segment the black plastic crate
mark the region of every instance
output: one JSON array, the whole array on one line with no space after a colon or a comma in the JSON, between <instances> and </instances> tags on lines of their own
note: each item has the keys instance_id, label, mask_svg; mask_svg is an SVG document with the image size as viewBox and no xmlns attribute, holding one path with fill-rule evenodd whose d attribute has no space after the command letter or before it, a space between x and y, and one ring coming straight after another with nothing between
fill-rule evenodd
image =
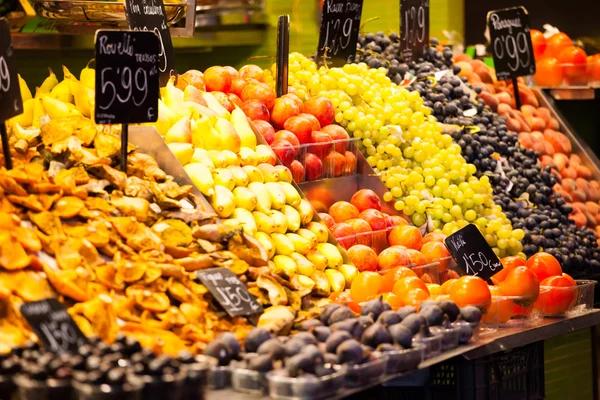
<instances>
[{"instance_id":1,"label":"black plastic crate","mask_svg":"<svg viewBox=\"0 0 600 400\"><path fill-rule=\"evenodd\" d=\"M544 376L543 341L470 361L459 356L433 366L426 372L420 371L415 375L401 378L354 396L355 399L408 400L420 399L431 400L536 400L544 398Z\"/></svg>"}]
</instances>

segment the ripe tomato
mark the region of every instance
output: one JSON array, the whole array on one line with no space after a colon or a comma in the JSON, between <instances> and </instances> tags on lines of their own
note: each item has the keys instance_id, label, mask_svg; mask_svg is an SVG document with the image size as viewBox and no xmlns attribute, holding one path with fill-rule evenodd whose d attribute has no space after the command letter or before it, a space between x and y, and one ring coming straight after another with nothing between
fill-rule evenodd
<instances>
[{"instance_id":1,"label":"ripe tomato","mask_svg":"<svg viewBox=\"0 0 600 400\"><path fill-rule=\"evenodd\" d=\"M498 323L506 323L513 315L514 304L512 299L504 297L499 287L495 286L489 286L489 289L492 295L491 305L487 308L487 312L482 317L482 321L489 324Z\"/></svg>"},{"instance_id":2,"label":"ripe tomato","mask_svg":"<svg viewBox=\"0 0 600 400\"><path fill-rule=\"evenodd\" d=\"M547 46L545 54L547 56L557 58L563 49L572 45L572 40L564 33L560 32L550 37L547 41Z\"/></svg>"},{"instance_id":3,"label":"ripe tomato","mask_svg":"<svg viewBox=\"0 0 600 400\"><path fill-rule=\"evenodd\" d=\"M524 266L527 264L523 258L516 256L508 256L510 257L505 257L500 260L502 265L503 265L503 269L491 277L491 279L494 285L499 285L505 279L507 274L510 269L520 266Z\"/></svg>"},{"instance_id":4,"label":"ripe tomato","mask_svg":"<svg viewBox=\"0 0 600 400\"><path fill-rule=\"evenodd\" d=\"M545 58L540 61L536 62L536 73L534 77L538 85L543 86L551 87L558 86L562 83L563 77L563 70L556 58L550 57L552 58Z\"/></svg>"},{"instance_id":5,"label":"ripe tomato","mask_svg":"<svg viewBox=\"0 0 600 400\"><path fill-rule=\"evenodd\" d=\"M530 32L534 53L535 60L539 60L542 58L547 47L547 41L545 37L542 32L538 30L532 29Z\"/></svg>"},{"instance_id":6,"label":"ripe tomato","mask_svg":"<svg viewBox=\"0 0 600 400\"><path fill-rule=\"evenodd\" d=\"M523 296L526 298L517 302L519 306L527 307L534 303L539 294L539 280L535 273L531 269L521 266L509 270L505 280L500 285L500 289L503 294L507 296Z\"/></svg>"},{"instance_id":7,"label":"ripe tomato","mask_svg":"<svg viewBox=\"0 0 600 400\"><path fill-rule=\"evenodd\" d=\"M575 300L577 293L577 286L575 281L567 274L563 274L560 276L552 276L545 279L540 283L540 286L551 286L552 288L547 292L543 293L540 297L545 309L545 313L552 315L560 314L568 310Z\"/></svg>"},{"instance_id":8,"label":"ripe tomato","mask_svg":"<svg viewBox=\"0 0 600 400\"><path fill-rule=\"evenodd\" d=\"M451 285L450 290L450 299L456 303L459 307L463 307L467 305L485 306L489 305L491 298L491 294L487 283L481 278L474 276L463 276Z\"/></svg>"},{"instance_id":9,"label":"ripe tomato","mask_svg":"<svg viewBox=\"0 0 600 400\"><path fill-rule=\"evenodd\" d=\"M406 292L412 289L422 289L429 294L426 284L420 278L413 276L409 276L402 278L395 283L393 289L393 293L402 296L404 292Z\"/></svg>"},{"instance_id":10,"label":"ripe tomato","mask_svg":"<svg viewBox=\"0 0 600 400\"><path fill-rule=\"evenodd\" d=\"M358 274L352 281L350 292L351 297L357 302L364 302L370 297L378 294L381 286L383 278L379 273L371 271L366 271Z\"/></svg>"},{"instance_id":11,"label":"ripe tomato","mask_svg":"<svg viewBox=\"0 0 600 400\"><path fill-rule=\"evenodd\" d=\"M386 273L383 277L382 286L381 284L380 292L391 292L396 282L401 279L405 277L410 276L417 277L417 275L414 271L409 268L405 267L396 267L386 272Z\"/></svg>"},{"instance_id":12,"label":"ripe tomato","mask_svg":"<svg viewBox=\"0 0 600 400\"><path fill-rule=\"evenodd\" d=\"M540 282L551 276L560 276L562 273L562 269L559 262L555 257L548 253L544 252L540 252L535 254L527 260L526 266L534 272L537 276Z\"/></svg>"},{"instance_id":13,"label":"ripe tomato","mask_svg":"<svg viewBox=\"0 0 600 400\"><path fill-rule=\"evenodd\" d=\"M585 75L586 69L587 56L584 50L576 46L568 46L559 53L558 59L559 63L563 64L563 69L565 78L575 79L583 77Z\"/></svg>"}]
</instances>

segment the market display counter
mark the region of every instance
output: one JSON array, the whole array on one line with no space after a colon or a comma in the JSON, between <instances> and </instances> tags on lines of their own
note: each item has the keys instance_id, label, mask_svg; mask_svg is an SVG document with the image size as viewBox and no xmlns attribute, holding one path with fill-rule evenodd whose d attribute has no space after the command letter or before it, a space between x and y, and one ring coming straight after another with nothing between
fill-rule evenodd
<instances>
[{"instance_id":1,"label":"market display counter","mask_svg":"<svg viewBox=\"0 0 600 400\"><path fill-rule=\"evenodd\" d=\"M494 330L482 330L477 340L470 344L464 345L423 361L419 366L418 370L422 370L456 357L461 356L468 360L478 359L492 354L528 345L532 343L542 341L569 333L596 326L600 324L600 309L595 309L586 314L562 319L546 318L538 325L527 328L506 328ZM230 389L223 390L212 390L207 392L206 400L248 400L262 398L260 396L236 392ZM339 399L347 397L401 377L415 373L413 372L387 376L381 380L373 382L369 385L354 389L346 389L334 398Z\"/></svg>"}]
</instances>

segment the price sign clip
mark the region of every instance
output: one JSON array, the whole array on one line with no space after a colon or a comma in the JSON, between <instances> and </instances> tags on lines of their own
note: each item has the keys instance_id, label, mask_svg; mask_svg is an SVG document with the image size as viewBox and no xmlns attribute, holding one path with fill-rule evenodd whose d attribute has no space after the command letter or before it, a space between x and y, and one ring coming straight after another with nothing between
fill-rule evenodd
<instances>
[{"instance_id":1,"label":"price sign clip","mask_svg":"<svg viewBox=\"0 0 600 400\"><path fill-rule=\"evenodd\" d=\"M20 89L19 79L16 66L15 54L13 50L9 24L5 19L0 19L0 133L6 169L12 169L12 160L10 152L8 137L5 121L13 117L23 113L23 104Z\"/></svg>"},{"instance_id":2,"label":"price sign clip","mask_svg":"<svg viewBox=\"0 0 600 400\"><path fill-rule=\"evenodd\" d=\"M346 64L354 62L358 40L363 4L363 0L324 0L323 9L319 37L319 42L317 50L317 63L322 64L330 63L332 67L341 67Z\"/></svg>"}]
</instances>

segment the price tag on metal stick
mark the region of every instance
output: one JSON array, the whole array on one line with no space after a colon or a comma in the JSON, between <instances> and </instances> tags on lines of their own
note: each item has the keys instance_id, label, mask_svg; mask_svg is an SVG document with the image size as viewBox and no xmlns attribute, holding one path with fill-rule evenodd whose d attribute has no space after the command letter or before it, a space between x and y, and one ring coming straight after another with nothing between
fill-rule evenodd
<instances>
[{"instance_id":1,"label":"price tag on metal stick","mask_svg":"<svg viewBox=\"0 0 600 400\"><path fill-rule=\"evenodd\" d=\"M511 79L514 87L517 109L520 109L520 96L518 90L517 77L536 74L536 67L531 38L529 24L529 18L527 10L523 6L487 12L487 26L489 31L492 53L493 51L494 65L498 80L504 80Z\"/></svg>"},{"instance_id":2,"label":"price tag on metal stick","mask_svg":"<svg viewBox=\"0 0 600 400\"><path fill-rule=\"evenodd\" d=\"M47 299L41 301L26 303L21 306L20 311L40 340L47 349L55 353L61 353L65 352L76 353L79 347L88 342L86 338L68 313L65 307L55 299Z\"/></svg>"},{"instance_id":3,"label":"price tag on metal stick","mask_svg":"<svg viewBox=\"0 0 600 400\"><path fill-rule=\"evenodd\" d=\"M196 271L197 276L208 290L230 316L252 316L263 312L263 308L248 291L246 286L240 280L232 271L226 268L212 268L203 270Z\"/></svg>"},{"instance_id":4,"label":"price tag on metal stick","mask_svg":"<svg viewBox=\"0 0 600 400\"><path fill-rule=\"evenodd\" d=\"M289 54L289 45L290 23L289 15L284 15L279 17L277 35L277 54L276 61L277 71L276 92L278 98L288 93Z\"/></svg>"},{"instance_id":5,"label":"price tag on metal stick","mask_svg":"<svg viewBox=\"0 0 600 400\"><path fill-rule=\"evenodd\" d=\"M158 118L159 83L158 78L159 40L155 32L133 31L121 31L103 30L96 33L96 78L95 109L94 118L96 123L103 124L122 124L121 157L121 169L126 172L127 161L128 123L139 123L156 122Z\"/></svg>"},{"instance_id":6,"label":"price tag on metal stick","mask_svg":"<svg viewBox=\"0 0 600 400\"><path fill-rule=\"evenodd\" d=\"M323 7L323 11L320 29L319 41L317 55L317 63L322 64L325 56L329 66L340 67L348 63L352 63L356 54L357 44L362 12L363 0L325 0Z\"/></svg>"},{"instance_id":7,"label":"price tag on metal stick","mask_svg":"<svg viewBox=\"0 0 600 400\"><path fill-rule=\"evenodd\" d=\"M165 87L171 75L175 72L174 50L173 48L170 30L167 24L165 8L162 0L125 0L126 19L130 28L135 31L152 31L158 36L160 43L159 63L158 67L160 75L160 85Z\"/></svg>"},{"instance_id":8,"label":"price tag on metal stick","mask_svg":"<svg viewBox=\"0 0 600 400\"><path fill-rule=\"evenodd\" d=\"M402 58L407 61L421 57L424 53L425 47L429 45L429 0L400 0L400 20L401 26L400 33L400 50Z\"/></svg>"},{"instance_id":9,"label":"price tag on metal stick","mask_svg":"<svg viewBox=\"0 0 600 400\"><path fill-rule=\"evenodd\" d=\"M5 121L23 112L23 107L18 76L16 67L15 56L12 46L9 24L6 20L0 18L0 132L6 169L12 169L12 162L8 140L8 136L5 124Z\"/></svg>"},{"instance_id":10,"label":"price tag on metal stick","mask_svg":"<svg viewBox=\"0 0 600 400\"><path fill-rule=\"evenodd\" d=\"M445 239L446 246L455 260L463 269L467 275L479 276L487 281L491 284L490 278L502 269L502 265L500 261L476 226L471 223Z\"/></svg>"}]
</instances>

